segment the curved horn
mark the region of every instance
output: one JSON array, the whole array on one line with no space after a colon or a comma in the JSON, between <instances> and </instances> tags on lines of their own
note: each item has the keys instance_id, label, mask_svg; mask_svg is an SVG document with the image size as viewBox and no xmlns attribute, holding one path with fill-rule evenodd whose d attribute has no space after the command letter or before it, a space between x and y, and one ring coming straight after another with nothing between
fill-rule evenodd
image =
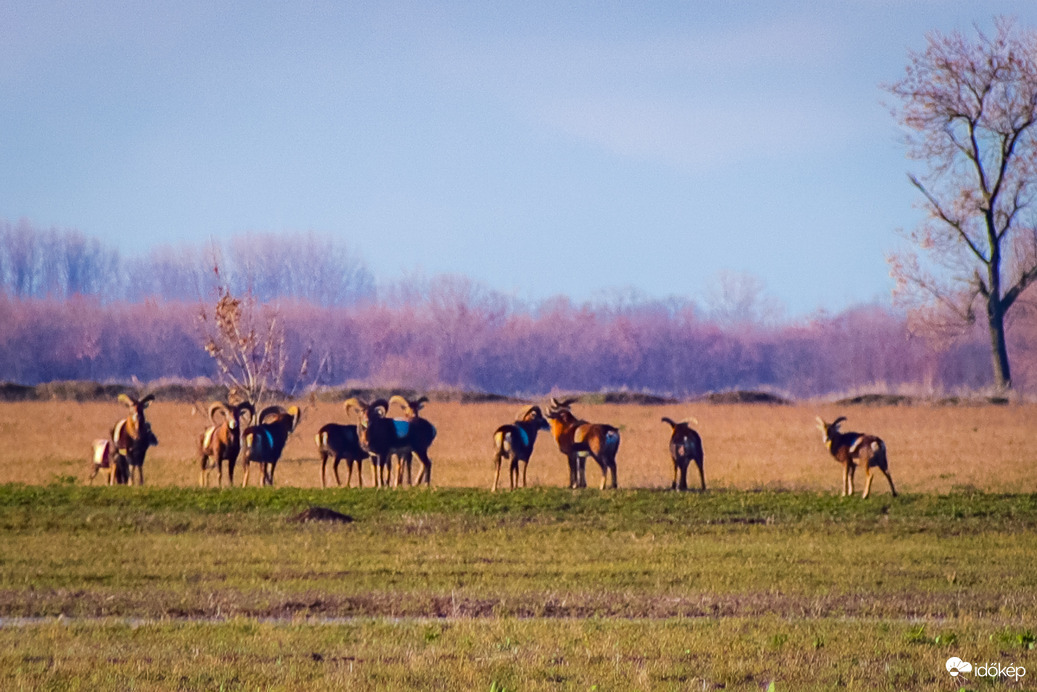
<instances>
[{"instance_id":1,"label":"curved horn","mask_svg":"<svg viewBox=\"0 0 1037 692\"><path fill-rule=\"evenodd\" d=\"M416 416L416 412L409 401L400 395L392 395L388 402L388 407L395 403L400 405L405 415L412 418Z\"/></svg>"},{"instance_id":2,"label":"curved horn","mask_svg":"<svg viewBox=\"0 0 1037 692\"><path fill-rule=\"evenodd\" d=\"M816 423L818 428L822 430L827 430L827 425L823 419L819 416L815 416Z\"/></svg>"},{"instance_id":3,"label":"curved horn","mask_svg":"<svg viewBox=\"0 0 1037 692\"><path fill-rule=\"evenodd\" d=\"M256 419L256 414L255 409L252 403L246 400L237 405L235 409L238 413L239 416L244 412L248 411L250 420Z\"/></svg>"},{"instance_id":4,"label":"curved horn","mask_svg":"<svg viewBox=\"0 0 1037 692\"><path fill-rule=\"evenodd\" d=\"M134 398L129 395L125 393L120 393L117 398L119 402L131 407L136 405L138 402Z\"/></svg>"},{"instance_id":5,"label":"curved horn","mask_svg":"<svg viewBox=\"0 0 1037 692\"><path fill-rule=\"evenodd\" d=\"M562 409L569 408L574 402L578 401L578 397L571 397L563 399L551 398L551 407L554 409Z\"/></svg>"},{"instance_id":6,"label":"curved horn","mask_svg":"<svg viewBox=\"0 0 1037 692\"><path fill-rule=\"evenodd\" d=\"M839 416L831 425L831 427L836 427L842 422L846 420L847 420L845 416Z\"/></svg>"},{"instance_id":7,"label":"curved horn","mask_svg":"<svg viewBox=\"0 0 1037 692\"><path fill-rule=\"evenodd\" d=\"M149 405L153 401L155 400L155 394L148 394L139 401L138 403L145 406Z\"/></svg>"},{"instance_id":8,"label":"curved horn","mask_svg":"<svg viewBox=\"0 0 1037 692\"><path fill-rule=\"evenodd\" d=\"M668 424L672 427L674 428L678 425L673 420L668 417L663 417L662 416L661 421Z\"/></svg>"},{"instance_id":9,"label":"curved horn","mask_svg":"<svg viewBox=\"0 0 1037 692\"><path fill-rule=\"evenodd\" d=\"M269 415L273 414L284 415L287 413L284 408L278 405L270 405L261 410L257 418L258 422L262 424L265 418Z\"/></svg>"},{"instance_id":10,"label":"curved horn","mask_svg":"<svg viewBox=\"0 0 1037 692\"><path fill-rule=\"evenodd\" d=\"M383 417L387 414L390 405L388 401L383 398L380 398L370 403L367 408L368 412L374 409L380 409L379 416Z\"/></svg>"},{"instance_id":11,"label":"curved horn","mask_svg":"<svg viewBox=\"0 0 1037 692\"><path fill-rule=\"evenodd\" d=\"M217 412L223 412L225 419L229 418L231 415L229 404L222 401L215 401L210 404L208 411L209 418L214 425L218 425L215 416Z\"/></svg>"},{"instance_id":12,"label":"curved horn","mask_svg":"<svg viewBox=\"0 0 1037 692\"><path fill-rule=\"evenodd\" d=\"M352 397L343 402L343 405L348 413L354 410L359 414L368 408L368 404L356 397Z\"/></svg>"},{"instance_id":13,"label":"curved horn","mask_svg":"<svg viewBox=\"0 0 1037 692\"><path fill-rule=\"evenodd\" d=\"M538 417L542 417L543 415L541 410L539 406L535 405L530 405L521 411L518 416L516 420L525 420L535 411Z\"/></svg>"},{"instance_id":14,"label":"curved horn","mask_svg":"<svg viewBox=\"0 0 1037 692\"><path fill-rule=\"evenodd\" d=\"M301 420L301 408L293 405L289 407L287 413L292 417L292 422L291 431L295 430Z\"/></svg>"}]
</instances>

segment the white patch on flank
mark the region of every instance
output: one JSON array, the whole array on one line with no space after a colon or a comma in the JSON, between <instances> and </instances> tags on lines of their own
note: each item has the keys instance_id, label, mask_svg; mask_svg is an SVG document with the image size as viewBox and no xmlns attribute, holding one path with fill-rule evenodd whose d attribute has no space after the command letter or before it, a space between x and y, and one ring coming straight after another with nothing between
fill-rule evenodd
<instances>
[{"instance_id":1,"label":"white patch on flank","mask_svg":"<svg viewBox=\"0 0 1037 692\"><path fill-rule=\"evenodd\" d=\"M94 440L93 447L93 461L96 466L103 468L107 468L109 464L111 441L102 439Z\"/></svg>"},{"instance_id":2,"label":"white patch on flank","mask_svg":"<svg viewBox=\"0 0 1037 692\"><path fill-rule=\"evenodd\" d=\"M204 434L202 446L204 448L208 448L210 444L212 438L215 431L215 426L207 428Z\"/></svg>"}]
</instances>

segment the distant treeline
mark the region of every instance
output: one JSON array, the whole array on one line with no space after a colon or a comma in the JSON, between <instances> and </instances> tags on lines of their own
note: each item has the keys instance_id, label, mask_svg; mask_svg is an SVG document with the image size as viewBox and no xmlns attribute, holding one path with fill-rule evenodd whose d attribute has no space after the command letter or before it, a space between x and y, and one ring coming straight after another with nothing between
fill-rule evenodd
<instances>
[{"instance_id":1,"label":"distant treeline","mask_svg":"<svg viewBox=\"0 0 1037 692\"><path fill-rule=\"evenodd\" d=\"M263 302L286 298L301 300L321 306L347 306L375 296L374 278L362 260L344 245L314 234L283 235L251 233L234 236L221 243L213 242L203 247L161 245L141 256L126 256L75 229L41 229L25 220L14 223L0 220L0 292L16 298L59 299L88 295L103 302L156 300L161 301L197 301L212 298L218 281L227 284L236 294L250 289ZM220 277L213 272L216 264L220 266Z\"/></svg>"},{"instance_id":2,"label":"distant treeline","mask_svg":"<svg viewBox=\"0 0 1037 692\"><path fill-rule=\"evenodd\" d=\"M399 283L376 290L372 275L354 253L318 237L243 236L216 250L157 250L146 258L126 259L73 231L41 231L24 222L0 225L0 380L30 385L57 380L111 381L218 378L215 364L204 349L199 316L202 304L214 301L213 251L233 291L253 290L259 300L275 306L284 329L289 378L279 386L293 394L317 387L368 385L424 390L450 389L522 395L559 391L634 391L686 398L727 390L767 390L795 399L875 390L948 393L983 390L991 382L989 348L981 336L962 339L940 350L909 333L904 317L882 307L868 306L781 324L707 317L692 301L618 298L580 304L561 297L529 306L463 278L445 276ZM1037 318L1029 312L1010 326L1014 382L1023 392L1037 392ZM34 258L29 264L10 261L31 234L46 247L18 256Z\"/></svg>"},{"instance_id":3,"label":"distant treeline","mask_svg":"<svg viewBox=\"0 0 1037 692\"><path fill-rule=\"evenodd\" d=\"M438 291L418 303L390 306L375 302L348 308L326 308L298 302L280 304L280 318L285 328L289 378L280 386L296 394L309 388L361 383L417 389L449 388L506 394L535 394L553 391L644 391L684 398L731 389L763 389L801 398L868 390L948 392L983 389L990 381L987 349L978 338L938 352L908 335L903 319L877 307L866 307L785 327L725 327L696 319L693 312L670 311L652 303L611 310L556 301L533 311L509 309L458 290L449 301ZM215 364L202 347L198 323L199 305L186 302L104 303L92 298L18 300L0 296L0 380L28 384L62 380L110 381L217 378ZM1035 355L1020 348L1016 360L1017 384L1024 391L1034 391ZM300 377L301 362L308 353L310 366Z\"/></svg>"}]
</instances>

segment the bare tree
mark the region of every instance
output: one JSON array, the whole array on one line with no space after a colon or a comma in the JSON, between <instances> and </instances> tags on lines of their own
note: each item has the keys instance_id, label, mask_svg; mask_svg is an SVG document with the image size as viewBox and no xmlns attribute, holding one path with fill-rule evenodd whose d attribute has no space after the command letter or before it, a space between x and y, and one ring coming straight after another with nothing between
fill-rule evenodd
<instances>
[{"instance_id":1,"label":"bare tree","mask_svg":"<svg viewBox=\"0 0 1037 692\"><path fill-rule=\"evenodd\" d=\"M231 238L226 246L230 260L229 283L233 290L242 291L249 286L261 302L284 298L292 298L323 306L346 306L374 296L374 280L362 259L347 246L330 238L312 233L284 235L269 233L245 233Z\"/></svg>"},{"instance_id":2,"label":"bare tree","mask_svg":"<svg viewBox=\"0 0 1037 692\"><path fill-rule=\"evenodd\" d=\"M205 349L215 361L223 383L246 398L258 409L269 392L283 387L288 363L285 328L275 308L260 304L253 291L247 290L242 297L236 297L222 279L218 262L214 262L213 270L217 280L217 301L211 312L203 306L199 315L202 327ZM305 356L299 370L305 375L306 363Z\"/></svg>"},{"instance_id":3,"label":"bare tree","mask_svg":"<svg viewBox=\"0 0 1037 692\"><path fill-rule=\"evenodd\" d=\"M28 220L22 219L16 225L6 224L4 240L6 278L5 282L7 290L15 297L24 298L35 296L39 294L41 256L39 232Z\"/></svg>"},{"instance_id":4,"label":"bare tree","mask_svg":"<svg viewBox=\"0 0 1037 692\"><path fill-rule=\"evenodd\" d=\"M784 316L784 307L778 299L768 294L764 281L755 275L722 270L713 276L706 299L710 317L721 323L744 326L749 324L761 326L774 324L780 322Z\"/></svg>"},{"instance_id":5,"label":"bare tree","mask_svg":"<svg viewBox=\"0 0 1037 692\"><path fill-rule=\"evenodd\" d=\"M1034 126L1037 121L1037 32L1019 30L1011 19L997 19L993 37L978 30L974 41L957 32L947 35L931 34L925 52L911 52L904 79L884 88L899 99L892 112L907 130L908 156L926 163L927 172L909 178L922 195L928 218L908 235L913 247L888 257L897 286L897 297L913 307L914 324L943 329L972 325L978 305L984 309L992 352L994 383L1000 389L1010 389L1011 378L1005 329L1007 313L1030 283L1037 279L1037 223L1032 206L1037 190L1037 143Z\"/></svg>"},{"instance_id":6,"label":"bare tree","mask_svg":"<svg viewBox=\"0 0 1037 692\"><path fill-rule=\"evenodd\" d=\"M197 301L206 298L218 287L214 284L211 257L214 251L203 248L185 245L175 247L166 245L153 248L145 255L134 257L123 264L127 299L139 302L151 299L159 299L169 301Z\"/></svg>"}]
</instances>

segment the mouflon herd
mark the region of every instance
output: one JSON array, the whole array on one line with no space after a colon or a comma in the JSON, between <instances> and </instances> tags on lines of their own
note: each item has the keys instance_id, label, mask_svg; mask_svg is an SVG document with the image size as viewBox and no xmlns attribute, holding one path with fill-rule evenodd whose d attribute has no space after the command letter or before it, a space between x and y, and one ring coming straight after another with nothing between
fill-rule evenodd
<instances>
[{"instance_id":1,"label":"mouflon herd","mask_svg":"<svg viewBox=\"0 0 1037 692\"><path fill-rule=\"evenodd\" d=\"M431 484L432 460L428 453L437 435L436 427L420 414L428 397L411 400L399 395L367 402L355 397L343 402L347 412L356 415L356 424L327 423L316 434L315 441L320 462L321 488L327 488L327 467L330 460L336 485L342 486L338 465L345 459L347 472L346 487L351 485L355 465L359 488L364 486L364 461L370 463L372 487ZM493 432L493 492L499 487L501 469L507 462L510 489L525 488L527 469L539 432L548 430L568 463L570 488L586 488L586 459L591 458L601 470L600 488L617 488L617 458L621 440L620 427L582 420L571 409L577 398L550 399L546 414L538 404L525 407L514 421L500 426ZM213 401L207 410L210 424L198 438L199 485L207 486L211 470L216 470L215 486L223 486L223 468L226 463L228 485L233 487L235 466L240 462L244 471L242 485L247 487L252 464L260 464L262 486L273 486L275 468L302 415L299 406L267 406L258 412L252 402ZM134 397L121 393L117 399L131 410L111 428L107 437L93 441L91 483L100 471L106 471L108 485L144 483L143 468L146 451L159 443L144 412L155 396ZM843 469L843 496L854 495L854 473L860 464L866 474L862 498L869 497L875 469L885 476L893 496L898 495L889 471L886 443L874 434L841 431L842 415L830 423L816 418L826 448ZM673 465L672 490L688 491L688 472L693 461L698 472L698 490L706 491L703 442L694 419L678 422L662 417L670 432L668 446ZM421 464L415 481L412 471L414 456ZM399 418L389 415L395 405Z\"/></svg>"}]
</instances>

